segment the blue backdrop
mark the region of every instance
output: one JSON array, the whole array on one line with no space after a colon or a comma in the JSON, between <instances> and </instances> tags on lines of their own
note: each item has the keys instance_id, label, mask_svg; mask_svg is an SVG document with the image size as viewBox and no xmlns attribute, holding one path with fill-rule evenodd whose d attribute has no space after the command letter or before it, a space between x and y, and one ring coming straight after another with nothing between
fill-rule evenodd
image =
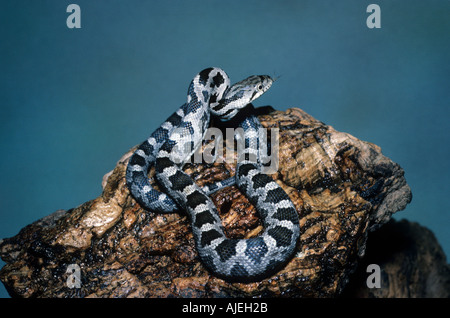
<instances>
[{"instance_id":1,"label":"blue backdrop","mask_svg":"<svg viewBox=\"0 0 450 318\"><path fill-rule=\"evenodd\" d=\"M127 150L145 139L153 129L185 101L188 83L197 72L208 66L219 66L226 70L233 82L253 74L269 74L281 77L269 91L256 102L257 106L269 104L280 110L298 106L325 123L382 147L383 153L402 166L413 192L413 202L395 217L416 221L433 230L448 255L450 251L449 216L449 137L448 128L450 92L450 2L443 0L415 1L352 0L340 1L286 1L241 0L143 1L132 0L113 1L58 0L46 1L0 0L0 169L1 177L0 238L13 236L25 225L59 209L70 209L101 194L101 179ZM368 5L374 2L381 7L381 29L369 29L366 24ZM81 29L69 29L66 24L68 5L73 2L81 7ZM2 285L0 296L8 296Z\"/></svg>"}]
</instances>

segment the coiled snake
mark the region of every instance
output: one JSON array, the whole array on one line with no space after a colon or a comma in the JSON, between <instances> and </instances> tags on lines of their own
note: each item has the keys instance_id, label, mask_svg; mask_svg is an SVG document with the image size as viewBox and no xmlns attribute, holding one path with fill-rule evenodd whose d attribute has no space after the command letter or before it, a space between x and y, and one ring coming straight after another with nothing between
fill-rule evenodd
<instances>
[{"instance_id":1,"label":"coiled snake","mask_svg":"<svg viewBox=\"0 0 450 318\"><path fill-rule=\"evenodd\" d=\"M211 114L223 121L231 119L243 108L264 93L273 84L273 79L266 75L250 77L230 87L230 81L226 73L220 68L207 68L196 75L189 85L187 102L172 115L142 143L131 157L127 167L126 179L130 192L142 207L155 212L166 213L184 210L189 214L198 253L203 263L212 273L229 281L252 281L264 278L275 272L292 257L299 237L299 223L297 211L285 191L269 176L261 172L261 160L250 160L251 155L259 148L258 129L262 127L256 116L249 114L240 124L244 131L245 150L239 156L234 179L214 185L216 190L225 185L236 184L258 211L264 227L263 233L259 236L247 239L230 239L225 236L223 226L215 205L208 196L212 191L209 187L201 188L196 185L191 177L181 170L182 165L201 144L205 132L209 125ZM155 176L164 192L156 191L150 184L147 176L150 165L155 165ZM191 152L179 151L185 144L190 145Z\"/></svg>"}]
</instances>

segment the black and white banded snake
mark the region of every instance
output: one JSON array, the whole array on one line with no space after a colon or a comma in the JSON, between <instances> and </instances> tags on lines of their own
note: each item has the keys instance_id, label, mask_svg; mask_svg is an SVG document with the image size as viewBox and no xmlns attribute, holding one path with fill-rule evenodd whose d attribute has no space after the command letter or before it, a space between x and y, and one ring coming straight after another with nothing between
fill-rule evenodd
<instances>
[{"instance_id":1,"label":"black and white banded snake","mask_svg":"<svg viewBox=\"0 0 450 318\"><path fill-rule=\"evenodd\" d=\"M250 160L251 155L259 148L258 129L262 126L255 115L249 114L240 124L244 131L245 152L239 155L235 177L223 185L229 185L234 183L255 207L258 212L264 227L262 234L248 239L232 239L225 236L223 226L216 207L208 195L212 192L208 187L200 188L182 169L183 163L192 156L193 152L187 153L179 150L183 144L190 143L194 152L200 146L205 132L209 125L211 116L215 116L224 121L230 120L242 109L271 87L273 79L268 75L252 76L231 86L227 75L221 68L207 68L196 75L189 85L187 102L173 114L142 143L130 158L126 173L126 179L129 190L140 205L145 209L159 213L186 211L189 215L198 253L203 263L213 274L226 280L244 282L266 278L280 268L293 256L300 233L298 214L292 202L282 188L270 177L262 172L260 160ZM147 175L151 165L155 165L155 177L164 192L159 192L151 186Z\"/></svg>"}]
</instances>

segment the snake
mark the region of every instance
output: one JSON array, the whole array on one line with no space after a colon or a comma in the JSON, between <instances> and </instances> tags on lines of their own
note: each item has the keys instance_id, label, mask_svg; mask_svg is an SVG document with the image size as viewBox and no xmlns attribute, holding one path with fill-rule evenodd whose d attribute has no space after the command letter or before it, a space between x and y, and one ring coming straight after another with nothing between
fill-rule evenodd
<instances>
[{"instance_id":1,"label":"snake","mask_svg":"<svg viewBox=\"0 0 450 318\"><path fill-rule=\"evenodd\" d=\"M244 150L239 153L234 177L216 183L210 186L199 187L190 176L182 170L183 166L200 145L213 117L226 124L271 87L274 79L268 75L253 75L232 85L225 71L217 67L209 67L198 73L192 80L188 88L187 101L153 132L147 140L141 143L129 159L126 171L126 181L129 191L142 208L157 213L172 213L184 211L189 217L197 252L204 266L214 275L227 281L238 282L256 281L266 278L280 270L293 256L300 234L299 220L297 210L287 194L273 178L262 172L262 166L258 150L260 146L258 131L262 126L255 114L250 113L245 115L238 125L244 132ZM256 209L263 225L262 233L254 237L246 238L228 238L225 234L224 228L217 209L210 197L212 193L231 185L236 185ZM151 166L155 166L155 177L161 191L156 190L150 183L148 173ZM191 149L191 151L180 151L183 149Z\"/></svg>"}]
</instances>

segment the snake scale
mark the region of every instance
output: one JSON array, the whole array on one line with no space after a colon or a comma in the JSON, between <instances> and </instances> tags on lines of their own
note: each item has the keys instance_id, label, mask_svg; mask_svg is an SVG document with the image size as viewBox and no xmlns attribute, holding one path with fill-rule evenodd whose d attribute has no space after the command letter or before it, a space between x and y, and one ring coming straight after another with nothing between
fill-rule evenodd
<instances>
[{"instance_id":1,"label":"snake scale","mask_svg":"<svg viewBox=\"0 0 450 318\"><path fill-rule=\"evenodd\" d=\"M296 209L286 193L272 178L261 172L261 164L257 154L259 148L258 129L262 127L256 116L251 114L246 115L239 125L243 129L245 146L243 153L239 153L235 177L209 187L200 188L182 169L183 165L201 145L204 134L209 125L212 115L225 122L233 118L242 109L269 89L274 80L268 75L251 76L231 86L228 75L221 68L207 68L196 75L189 85L187 101L144 141L133 154L128 163L126 174L127 186L134 197L142 207L151 211L162 213L186 211L189 215L198 254L206 268L215 275L229 281L253 281L265 278L281 268L293 255L300 233L298 215ZM225 236L223 226L216 207L208 195L221 188L234 183L257 209L265 230L259 236L247 239L232 239ZM158 191L151 186L147 175L151 165L155 165L155 176L163 192ZM180 151L186 143L191 152Z\"/></svg>"}]
</instances>

